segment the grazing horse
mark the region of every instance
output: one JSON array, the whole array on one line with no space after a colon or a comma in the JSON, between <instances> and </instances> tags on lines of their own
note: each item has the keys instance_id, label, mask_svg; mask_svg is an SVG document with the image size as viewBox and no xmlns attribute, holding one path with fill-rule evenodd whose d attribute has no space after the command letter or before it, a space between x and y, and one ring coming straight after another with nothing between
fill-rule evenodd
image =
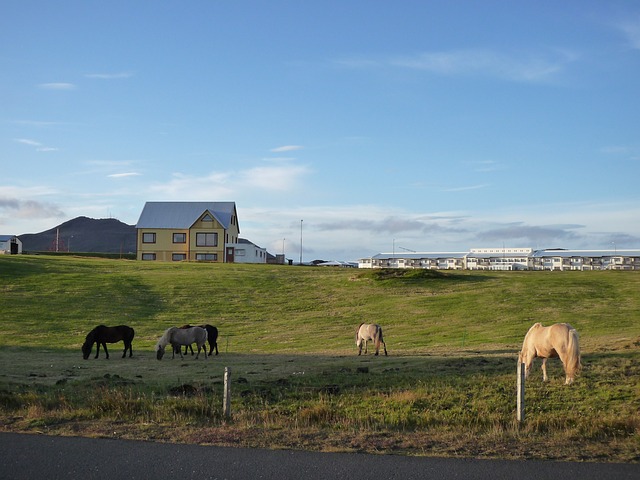
<instances>
[{"instance_id":1,"label":"grazing horse","mask_svg":"<svg viewBox=\"0 0 640 480\"><path fill-rule=\"evenodd\" d=\"M106 343L115 343L120 341L124 341L124 349L122 358L125 358L128 349L130 358L132 355L132 343L135 333L134 329L125 325L121 325L113 327L108 327L104 325L99 325L89 332L82 347L83 358L86 360L90 355L94 343L97 343L97 348L95 358L98 359L100 348L102 344L107 360L109 356Z\"/></svg>"},{"instance_id":2,"label":"grazing horse","mask_svg":"<svg viewBox=\"0 0 640 480\"><path fill-rule=\"evenodd\" d=\"M548 381L546 362L548 358L559 357L563 364L566 375L565 385L573 383L575 375L581 367L580 351L577 331L570 325L566 323L560 323L545 327L540 323L535 323L526 334L519 356L518 361L525 364L525 379L529 375L533 360L537 357L542 358L543 381Z\"/></svg>"},{"instance_id":3,"label":"grazing horse","mask_svg":"<svg viewBox=\"0 0 640 480\"><path fill-rule=\"evenodd\" d=\"M166 330L156 345L157 359L161 360L164 355L166 346L171 344L173 353L172 358L175 358L176 349L180 355L182 359L181 346L196 343L198 348L196 359L199 358L200 350L205 353L205 358L208 358L206 351L207 331L200 327L194 327L183 329L176 327L172 327Z\"/></svg>"},{"instance_id":4,"label":"grazing horse","mask_svg":"<svg viewBox=\"0 0 640 480\"><path fill-rule=\"evenodd\" d=\"M207 331L207 338L209 345L209 351L208 355L211 356L214 349L217 356L219 354L217 342L218 334L218 328L209 324L204 324L199 326ZM194 353L192 345L187 345L184 350L184 354L187 355L187 349L191 350L192 356ZM188 324L179 328L184 329L190 328L193 326Z\"/></svg>"},{"instance_id":5,"label":"grazing horse","mask_svg":"<svg viewBox=\"0 0 640 480\"><path fill-rule=\"evenodd\" d=\"M358 347L358 355L361 355L363 342L364 342L365 354L367 354L367 342L371 341L375 342L376 349L375 353L376 357L379 353L380 344L383 344L385 356L387 356L386 344L384 343L382 328L376 324L371 324L361 323L356 332L356 344Z\"/></svg>"}]
</instances>

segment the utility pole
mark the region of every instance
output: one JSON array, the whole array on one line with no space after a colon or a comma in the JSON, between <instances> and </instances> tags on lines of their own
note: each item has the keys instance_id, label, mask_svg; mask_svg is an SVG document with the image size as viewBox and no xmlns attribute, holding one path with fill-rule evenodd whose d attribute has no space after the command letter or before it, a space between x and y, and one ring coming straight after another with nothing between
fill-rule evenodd
<instances>
[{"instance_id":1,"label":"utility pole","mask_svg":"<svg viewBox=\"0 0 640 480\"><path fill-rule=\"evenodd\" d=\"M303 261L303 221L301 218L300 223L300 265L302 265Z\"/></svg>"}]
</instances>

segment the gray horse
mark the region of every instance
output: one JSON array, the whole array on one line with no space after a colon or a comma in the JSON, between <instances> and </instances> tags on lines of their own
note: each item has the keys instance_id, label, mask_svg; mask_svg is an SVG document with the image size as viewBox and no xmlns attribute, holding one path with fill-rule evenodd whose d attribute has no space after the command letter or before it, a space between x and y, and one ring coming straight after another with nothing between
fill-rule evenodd
<instances>
[{"instance_id":1,"label":"gray horse","mask_svg":"<svg viewBox=\"0 0 640 480\"><path fill-rule=\"evenodd\" d=\"M371 341L375 342L376 349L375 356L379 354L380 345L382 344L384 351L386 357L387 355L386 345L384 341L382 329L378 324L371 324L361 323L358 328L356 334L356 344L358 348L358 355L361 355L363 343L364 341L365 353L367 355L367 342Z\"/></svg>"}]
</instances>

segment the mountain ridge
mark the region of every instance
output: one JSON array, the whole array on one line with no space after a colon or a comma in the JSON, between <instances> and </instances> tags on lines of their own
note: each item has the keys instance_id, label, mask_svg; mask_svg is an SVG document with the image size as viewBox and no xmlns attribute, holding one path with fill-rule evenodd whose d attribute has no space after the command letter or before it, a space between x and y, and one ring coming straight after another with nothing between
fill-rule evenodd
<instances>
[{"instance_id":1,"label":"mountain ridge","mask_svg":"<svg viewBox=\"0 0 640 480\"><path fill-rule=\"evenodd\" d=\"M129 225L113 218L95 219L84 216L80 216L45 231L39 233L18 235L21 241L25 252L49 251L102 253L136 253L137 237L135 225Z\"/></svg>"}]
</instances>

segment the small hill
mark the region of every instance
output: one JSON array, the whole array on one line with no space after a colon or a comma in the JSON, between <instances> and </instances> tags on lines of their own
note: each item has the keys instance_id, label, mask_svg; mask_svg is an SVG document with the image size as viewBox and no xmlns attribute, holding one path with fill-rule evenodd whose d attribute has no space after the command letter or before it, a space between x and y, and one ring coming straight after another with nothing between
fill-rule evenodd
<instances>
[{"instance_id":1,"label":"small hill","mask_svg":"<svg viewBox=\"0 0 640 480\"><path fill-rule=\"evenodd\" d=\"M86 217L77 217L49 230L40 233L20 235L19 238L22 242L24 252L49 251L111 253L128 253L136 251L136 231L135 226L126 224L116 219L94 219Z\"/></svg>"}]
</instances>

